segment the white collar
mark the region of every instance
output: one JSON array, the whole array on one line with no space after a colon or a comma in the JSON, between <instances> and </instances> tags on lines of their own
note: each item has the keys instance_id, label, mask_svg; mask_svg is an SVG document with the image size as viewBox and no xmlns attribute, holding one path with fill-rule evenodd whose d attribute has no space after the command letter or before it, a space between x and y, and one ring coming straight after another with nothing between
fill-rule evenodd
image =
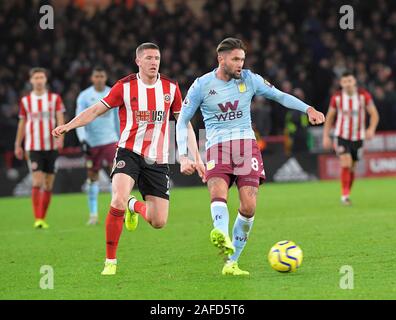
<instances>
[{"instance_id":1,"label":"white collar","mask_svg":"<svg viewBox=\"0 0 396 320\"><path fill-rule=\"evenodd\" d=\"M156 82L154 84L150 85L145 84L142 80L139 74L140 73L137 73L137 77L139 82L140 82L140 84L147 88L153 88L157 85L159 80L160 80L160 73L158 73Z\"/></svg>"}]
</instances>

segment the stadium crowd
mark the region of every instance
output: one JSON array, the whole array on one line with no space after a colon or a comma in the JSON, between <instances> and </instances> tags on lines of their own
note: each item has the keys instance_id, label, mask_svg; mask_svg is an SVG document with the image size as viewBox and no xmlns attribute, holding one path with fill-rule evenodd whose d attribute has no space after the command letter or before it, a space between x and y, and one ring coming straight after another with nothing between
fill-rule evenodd
<instances>
[{"instance_id":1,"label":"stadium crowd","mask_svg":"<svg viewBox=\"0 0 396 320\"><path fill-rule=\"evenodd\" d=\"M1 1L0 8L0 58L2 62L0 69L0 152L13 149L13 143L16 130L19 98L29 90L28 72L31 67L40 66L47 68L50 72L49 82L51 90L61 94L67 110L67 120L74 116L76 98L79 92L88 86L91 67L102 64L108 71L110 85L123 76L135 71L134 50L141 42L151 41L159 44L162 50L161 72L177 79L184 94L196 77L213 69L217 64L215 52L216 45L226 36L241 37L248 45L248 53L245 66L262 75L280 89L298 96L322 111L327 110L330 95L337 87L337 77L346 69L354 71L360 84L368 89L373 95L381 117L378 130L396 130L396 88L395 84L396 64L396 2L383 0L373 1L349 1L354 9L354 30L341 30L339 25L341 1L278 0L274 1L262 1L258 9L253 9L252 0L247 0L239 11L234 10L230 0L207 0L201 15L197 17L185 1L178 1L173 11L167 10L163 2L159 0L154 11L138 1L130 8L118 3L90 15L72 3L62 11L55 11L55 30L41 30L39 26L39 3L31 0ZM253 106L255 124L261 135L275 135L283 133L287 109L278 106L269 101L258 99ZM78 145L75 137L66 141L68 145ZM202 126L198 116L195 124Z\"/></svg>"}]
</instances>

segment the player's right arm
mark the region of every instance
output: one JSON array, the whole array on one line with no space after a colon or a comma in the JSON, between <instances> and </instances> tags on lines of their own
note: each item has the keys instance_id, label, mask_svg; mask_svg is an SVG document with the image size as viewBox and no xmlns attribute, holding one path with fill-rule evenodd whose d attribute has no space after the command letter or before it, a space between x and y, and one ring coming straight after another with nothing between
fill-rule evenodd
<instances>
[{"instance_id":1,"label":"player's right arm","mask_svg":"<svg viewBox=\"0 0 396 320\"><path fill-rule=\"evenodd\" d=\"M91 122L99 116L103 114L107 111L112 108L117 107L123 104L123 88L122 82L118 81L112 88L107 96L98 102L83 111L74 118L71 121L64 125L59 126L52 131L52 134L56 137L58 137L65 133L76 128L84 126Z\"/></svg>"},{"instance_id":2,"label":"player's right arm","mask_svg":"<svg viewBox=\"0 0 396 320\"><path fill-rule=\"evenodd\" d=\"M104 102L99 101L78 115L69 122L63 125L56 127L51 133L56 137L60 137L61 135L79 127L84 126L91 122L99 116L105 113L109 109L102 103Z\"/></svg>"},{"instance_id":3,"label":"player's right arm","mask_svg":"<svg viewBox=\"0 0 396 320\"><path fill-rule=\"evenodd\" d=\"M19 119L14 148L14 153L17 159L22 160L23 158L23 153L22 142L25 136L26 115L26 112L23 105L21 100L20 104L19 113Z\"/></svg>"},{"instance_id":4,"label":"player's right arm","mask_svg":"<svg viewBox=\"0 0 396 320\"><path fill-rule=\"evenodd\" d=\"M330 131L336 117L337 111L335 103L335 98L334 95L331 99L328 111L326 115L326 118L323 129L323 145L324 149L331 149L332 145L332 142L330 136Z\"/></svg>"},{"instance_id":5,"label":"player's right arm","mask_svg":"<svg viewBox=\"0 0 396 320\"><path fill-rule=\"evenodd\" d=\"M189 131L193 133L190 121L198 108L202 102L199 78L195 80L195 81L189 89L187 95L184 100L182 106L181 111L177 119L176 132L176 138L178 147L179 157L182 167L188 167L189 158L188 157L188 151Z\"/></svg>"}]
</instances>

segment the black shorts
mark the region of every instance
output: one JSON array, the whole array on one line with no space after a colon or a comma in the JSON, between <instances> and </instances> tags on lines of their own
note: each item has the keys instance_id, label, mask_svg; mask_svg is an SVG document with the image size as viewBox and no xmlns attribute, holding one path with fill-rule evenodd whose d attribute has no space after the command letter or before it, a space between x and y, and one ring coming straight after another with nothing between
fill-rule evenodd
<instances>
[{"instance_id":1,"label":"black shorts","mask_svg":"<svg viewBox=\"0 0 396 320\"><path fill-rule=\"evenodd\" d=\"M347 154L351 154L353 161L358 161L361 159L363 151L363 142L362 140L354 141L348 140L338 137L337 138L337 144L335 150L337 154L338 155Z\"/></svg>"},{"instance_id":2,"label":"black shorts","mask_svg":"<svg viewBox=\"0 0 396 320\"><path fill-rule=\"evenodd\" d=\"M55 150L51 150L49 151L29 151L28 153L29 165L30 169L34 172L39 171L50 174L54 174L55 172L55 162L59 153Z\"/></svg>"},{"instance_id":3,"label":"black shorts","mask_svg":"<svg viewBox=\"0 0 396 320\"><path fill-rule=\"evenodd\" d=\"M169 168L168 164L158 164L156 163L150 164L145 161L144 157L124 148L118 148L114 158L112 171L110 175L111 179L115 173L123 173L128 175L133 178L144 200L147 195L151 195L169 200L169 191L170 187L169 174Z\"/></svg>"}]
</instances>

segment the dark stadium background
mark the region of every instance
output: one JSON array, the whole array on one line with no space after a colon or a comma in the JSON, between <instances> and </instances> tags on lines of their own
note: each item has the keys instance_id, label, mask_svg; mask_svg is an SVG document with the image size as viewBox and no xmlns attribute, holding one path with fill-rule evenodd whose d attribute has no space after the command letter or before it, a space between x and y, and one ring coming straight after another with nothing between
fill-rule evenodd
<instances>
[{"instance_id":1,"label":"dark stadium background","mask_svg":"<svg viewBox=\"0 0 396 320\"><path fill-rule=\"evenodd\" d=\"M378 131L383 132L366 146L375 164L396 160L396 89L395 82L396 60L396 1L335 1L281 0L275 1L235 0L201 0L179 1L167 0L47 1L18 0L0 2L0 195L26 194L28 181L26 164L13 158L13 146L17 126L18 100L29 91L28 72L31 67L40 66L49 69L49 87L63 97L67 112L67 120L74 116L76 96L89 85L90 69L96 65L103 65L109 73L109 85L129 73L137 71L134 61L134 50L138 44L148 41L156 42L162 49L161 72L177 80L184 95L195 78L213 69L217 65L215 47L226 36L242 38L248 44L248 53L245 66L262 75L281 90L295 95L323 112L327 111L330 96L337 88L337 77L347 69L354 71L360 85L369 89L381 116ZM253 121L264 157L264 161L270 181L307 180L321 178L337 178L328 173L337 171L333 155L321 155L321 129L306 127L299 115L267 100L258 99L252 105ZM75 133L66 135L66 145L62 153L65 166L60 168L55 190L59 192L80 190L84 177L80 148ZM55 13L55 30L41 30L39 26L39 7L47 4L53 5ZM354 30L341 30L339 8L346 3L354 8ZM368 160L360 165L359 174L363 176L396 174L396 169L375 172ZM174 168L174 185L195 184L198 180L186 180L178 175L178 169ZM198 114L194 119L196 129L204 127Z\"/></svg>"}]
</instances>

